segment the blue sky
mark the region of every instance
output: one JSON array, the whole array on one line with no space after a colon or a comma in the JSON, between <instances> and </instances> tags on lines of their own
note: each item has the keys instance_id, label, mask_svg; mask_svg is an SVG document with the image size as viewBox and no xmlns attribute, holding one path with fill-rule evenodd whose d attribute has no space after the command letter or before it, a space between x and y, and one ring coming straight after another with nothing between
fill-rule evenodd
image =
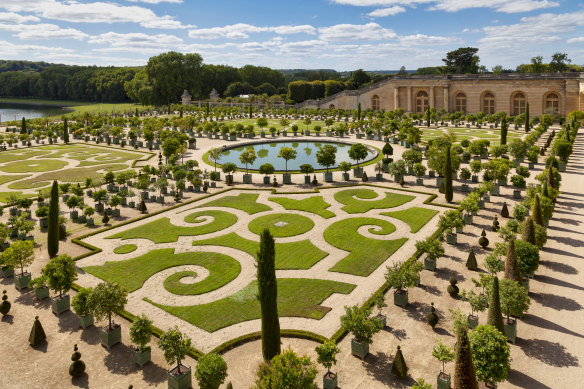
<instances>
[{"instance_id":1,"label":"blue sky","mask_svg":"<svg viewBox=\"0 0 584 389\"><path fill-rule=\"evenodd\" d=\"M244 1L236 0L119 0L106 1L86 0L0 0L0 58L35 60L68 64L132 66L145 64L150 56L170 50L201 53L205 63L239 66L250 64L281 68L327 68L339 70L382 70L441 65L446 52L461 47L469 46L478 47L482 64L490 68L496 65L513 68L520 63L528 63L531 57L542 55L546 63L555 51L567 52L573 63L584 64L584 3L574 0L300 0L293 1L273 0Z\"/></svg>"}]
</instances>

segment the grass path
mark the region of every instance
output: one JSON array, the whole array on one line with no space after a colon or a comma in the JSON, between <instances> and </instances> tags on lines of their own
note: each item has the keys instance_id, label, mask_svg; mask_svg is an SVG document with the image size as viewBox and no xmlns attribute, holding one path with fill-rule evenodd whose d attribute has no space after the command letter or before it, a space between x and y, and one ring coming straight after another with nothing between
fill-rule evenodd
<instances>
[{"instance_id":1,"label":"grass path","mask_svg":"<svg viewBox=\"0 0 584 389\"><path fill-rule=\"evenodd\" d=\"M346 204L341 208L346 212L351 214L360 213L364 213L372 209L380 209L397 207L414 199L415 196L386 192L384 198L374 201L362 201L358 199L370 200L379 197L378 193L370 189L349 189L347 190L340 191L334 194L335 200L342 204Z\"/></svg>"},{"instance_id":2,"label":"grass path","mask_svg":"<svg viewBox=\"0 0 584 389\"><path fill-rule=\"evenodd\" d=\"M279 204L287 210L298 210L313 213L327 219L335 216L335 214L327 209L332 205L325 202L322 196L313 196L308 198L299 200L282 197L270 197L269 200Z\"/></svg>"},{"instance_id":3,"label":"grass path","mask_svg":"<svg viewBox=\"0 0 584 389\"><path fill-rule=\"evenodd\" d=\"M403 221L409 225L412 233L416 233L428 222L438 213L438 211L426 208L417 207L413 207L404 210L391 212L382 212L381 215L389 216Z\"/></svg>"}]
</instances>

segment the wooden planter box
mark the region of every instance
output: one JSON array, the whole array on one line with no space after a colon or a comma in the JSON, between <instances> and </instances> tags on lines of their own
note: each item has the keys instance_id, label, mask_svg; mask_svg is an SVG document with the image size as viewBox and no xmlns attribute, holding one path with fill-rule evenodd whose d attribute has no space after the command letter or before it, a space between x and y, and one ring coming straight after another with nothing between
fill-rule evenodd
<instances>
[{"instance_id":1,"label":"wooden planter box","mask_svg":"<svg viewBox=\"0 0 584 389\"><path fill-rule=\"evenodd\" d=\"M141 367L147 363L151 361L151 348L147 346L144 350L134 349L133 352L133 361Z\"/></svg>"},{"instance_id":2,"label":"wooden planter box","mask_svg":"<svg viewBox=\"0 0 584 389\"><path fill-rule=\"evenodd\" d=\"M43 300L49 297L49 288L47 287L42 287L44 288L39 288L35 289L35 297L39 300Z\"/></svg>"},{"instance_id":3,"label":"wooden planter box","mask_svg":"<svg viewBox=\"0 0 584 389\"><path fill-rule=\"evenodd\" d=\"M425 259L424 257L424 265L425 269L431 271L435 271L436 267L436 260L426 257Z\"/></svg>"},{"instance_id":4,"label":"wooden planter box","mask_svg":"<svg viewBox=\"0 0 584 389\"><path fill-rule=\"evenodd\" d=\"M186 366L182 366L180 376L177 372L177 368L167 371L168 389L187 389L192 387L192 381L191 368Z\"/></svg>"},{"instance_id":5,"label":"wooden planter box","mask_svg":"<svg viewBox=\"0 0 584 389\"><path fill-rule=\"evenodd\" d=\"M515 319L508 319L510 320L504 319L505 337L506 335L507 340L515 344L517 328L517 320Z\"/></svg>"},{"instance_id":6,"label":"wooden planter box","mask_svg":"<svg viewBox=\"0 0 584 389\"><path fill-rule=\"evenodd\" d=\"M406 290L396 290L398 291L394 291L394 304L403 308L408 304L408 291Z\"/></svg>"},{"instance_id":7,"label":"wooden planter box","mask_svg":"<svg viewBox=\"0 0 584 389\"><path fill-rule=\"evenodd\" d=\"M83 316L78 316L80 327L84 329L94 324L94 319L93 315L85 315Z\"/></svg>"},{"instance_id":8,"label":"wooden planter box","mask_svg":"<svg viewBox=\"0 0 584 389\"><path fill-rule=\"evenodd\" d=\"M353 338L351 341L351 350L352 354L360 358L360 359L364 359L369 352L369 344L365 343L362 343L357 341Z\"/></svg>"},{"instance_id":9,"label":"wooden planter box","mask_svg":"<svg viewBox=\"0 0 584 389\"><path fill-rule=\"evenodd\" d=\"M451 387L451 375L446 373L440 372L437 377L437 388L440 389L450 389Z\"/></svg>"},{"instance_id":10,"label":"wooden planter box","mask_svg":"<svg viewBox=\"0 0 584 389\"><path fill-rule=\"evenodd\" d=\"M15 276L15 288L19 290L25 289L29 287L29 284L31 280L31 273L28 272L24 272L24 274L19 274Z\"/></svg>"},{"instance_id":11,"label":"wooden planter box","mask_svg":"<svg viewBox=\"0 0 584 389\"><path fill-rule=\"evenodd\" d=\"M283 184L292 184L291 178L291 174L282 174Z\"/></svg>"},{"instance_id":12,"label":"wooden planter box","mask_svg":"<svg viewBox=\"0 0 584 389\"><path fill-rule=\"evenodd\" d=\"M337 387L338 381L337 374L331 372L327 372L323 377L323 389L334 389Z\"/></svg>"},{"instance_id":13,"label":"wooden planter box","mask_svg":"<svg viewBox=\"0 0 584 389\"><path fill-rule=\"evenodd\" d=\"M114 328L110 330L108 325L104 327L100 328L100 339L102 345L109 349L113 346L121 342L121 326L114 323Z\"/></svg>"},{"instance_id":14,"label":"wooden planter box","mask_svg":"<svg viewBox=\"0 0 584 389\"><path fill-rule=\"evenodd\" d=\"M333 173L331 172L324 172L323 175L323 180L326 182L332 182L333 180Z\"/></svg>"},{"instance_id":15,"label":"wooden planter box","mask_svg":"<svg viewBox=\"0 0 584 389\"><path fill-rule=\"evenodd\" d=\"M478 316L469 314L467 317L467 322L470 329L473 329L478 326L479 320Z\"/></svg>"},{"instance_id":16,"label":"wooden planter box","mask_svg":"<svg viewBox=\"0 0 584 389\"><path fill-rule=\"evenodd\" d=\"M353 176L357 178L361 178L363 173L363 168L354 168L353 171Z\"/></svg>"},{"instance_id":17,"label":"wooden planter box","mask_svg":"<svg viewBox=\"0 0 584 389\"><path fill-rule=\"evenodd\" d=\"M448 244L455 245L457 244L457 234L447 233L446 238Z\"/></svg>"},{"instance_id":18,"label":"wooden planter box","mask_svg":"<svg viewBox=\"0 0 584 389\"><path fill-rule=\"evenodd\" d=\"M243 183L246 184L252 184L252 175L250 174L244 174L243 177Z\"/></svg>"},{"instance_id":19,"label":"wooden planter box","mask_svg":"<svg viewBox=\"0 0 584 389\"><path fill-rule=\"evenodd\" d=\"M382 324L382 328L385 328L386 326L387 320L387 316L382 314L377 314L376 317L380 322Z\"/></svg>"},{"instance_id":20,"label":"wooden planter box","mask_svg":"<svg viewBox=\"0 0 584 389\"><path fill-rule=\"evenodd\" d=\"M54 314L59 315L64 312L69 310L70 308L70 297L69 295L65 295L60 298L59 297L55 297L51 298L51 308Z\"/></svg>"}]
</instances>

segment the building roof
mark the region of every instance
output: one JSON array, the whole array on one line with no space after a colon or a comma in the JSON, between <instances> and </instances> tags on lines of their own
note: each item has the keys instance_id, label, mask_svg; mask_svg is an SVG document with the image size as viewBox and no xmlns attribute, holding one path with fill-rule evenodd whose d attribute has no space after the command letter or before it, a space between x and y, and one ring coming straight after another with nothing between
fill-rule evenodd
<instances>
[{"instance_id":1,"label":"building roof","mask_svg":"<svg viewBox=\"0 0 584 389\"><path fill-rule=\"evenodd\" d=\"M192 95L185 89L181 97L183 98L186 97L192 97Z\"/></svg>"}]
</instances>

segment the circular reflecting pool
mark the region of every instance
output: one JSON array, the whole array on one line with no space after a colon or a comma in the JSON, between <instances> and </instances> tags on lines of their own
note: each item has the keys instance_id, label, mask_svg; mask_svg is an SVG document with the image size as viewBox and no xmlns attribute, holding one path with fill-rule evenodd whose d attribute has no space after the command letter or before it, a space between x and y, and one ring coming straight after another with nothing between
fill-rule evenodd
<instances>
[{"instance_id":1,"label":"circular reflecting pool","mask_svg":"<svg viewBox=\"0 0 584 389\"><path fill-rule=\"evenodd\" d=\"M300 141L296 142L282 141L272 141L242 145L231 147L226 147L223 153L217 160L218 164L232 163L236 164L240 169L245 169L245 165L241 162L239 158L242 152L246 150L254 150L257 158L253 164L248 164L248 169L253 170L258 170L260 166L266 163L272 164L277 171L284 171L286 167L286 160L277 156L283 147L291 148L296 151L296 158L288 160L287 167L289 171L299 171L302 164L311 164L315 170L320 169L325 169L325 167L317 163L316 154L321 147L328 144L337 148L335 163L333 166L329 166L329 169L335 168L339 163L346 161L354 164L357 162L350 158L348 153L352 143L333 142L327 141L320 142L316 141ZM375 148L366 145L368 151L368 155L365 160L358 161L361 163L368 161L377 157L378 153Z\"/></svg>"}]
</instances>

